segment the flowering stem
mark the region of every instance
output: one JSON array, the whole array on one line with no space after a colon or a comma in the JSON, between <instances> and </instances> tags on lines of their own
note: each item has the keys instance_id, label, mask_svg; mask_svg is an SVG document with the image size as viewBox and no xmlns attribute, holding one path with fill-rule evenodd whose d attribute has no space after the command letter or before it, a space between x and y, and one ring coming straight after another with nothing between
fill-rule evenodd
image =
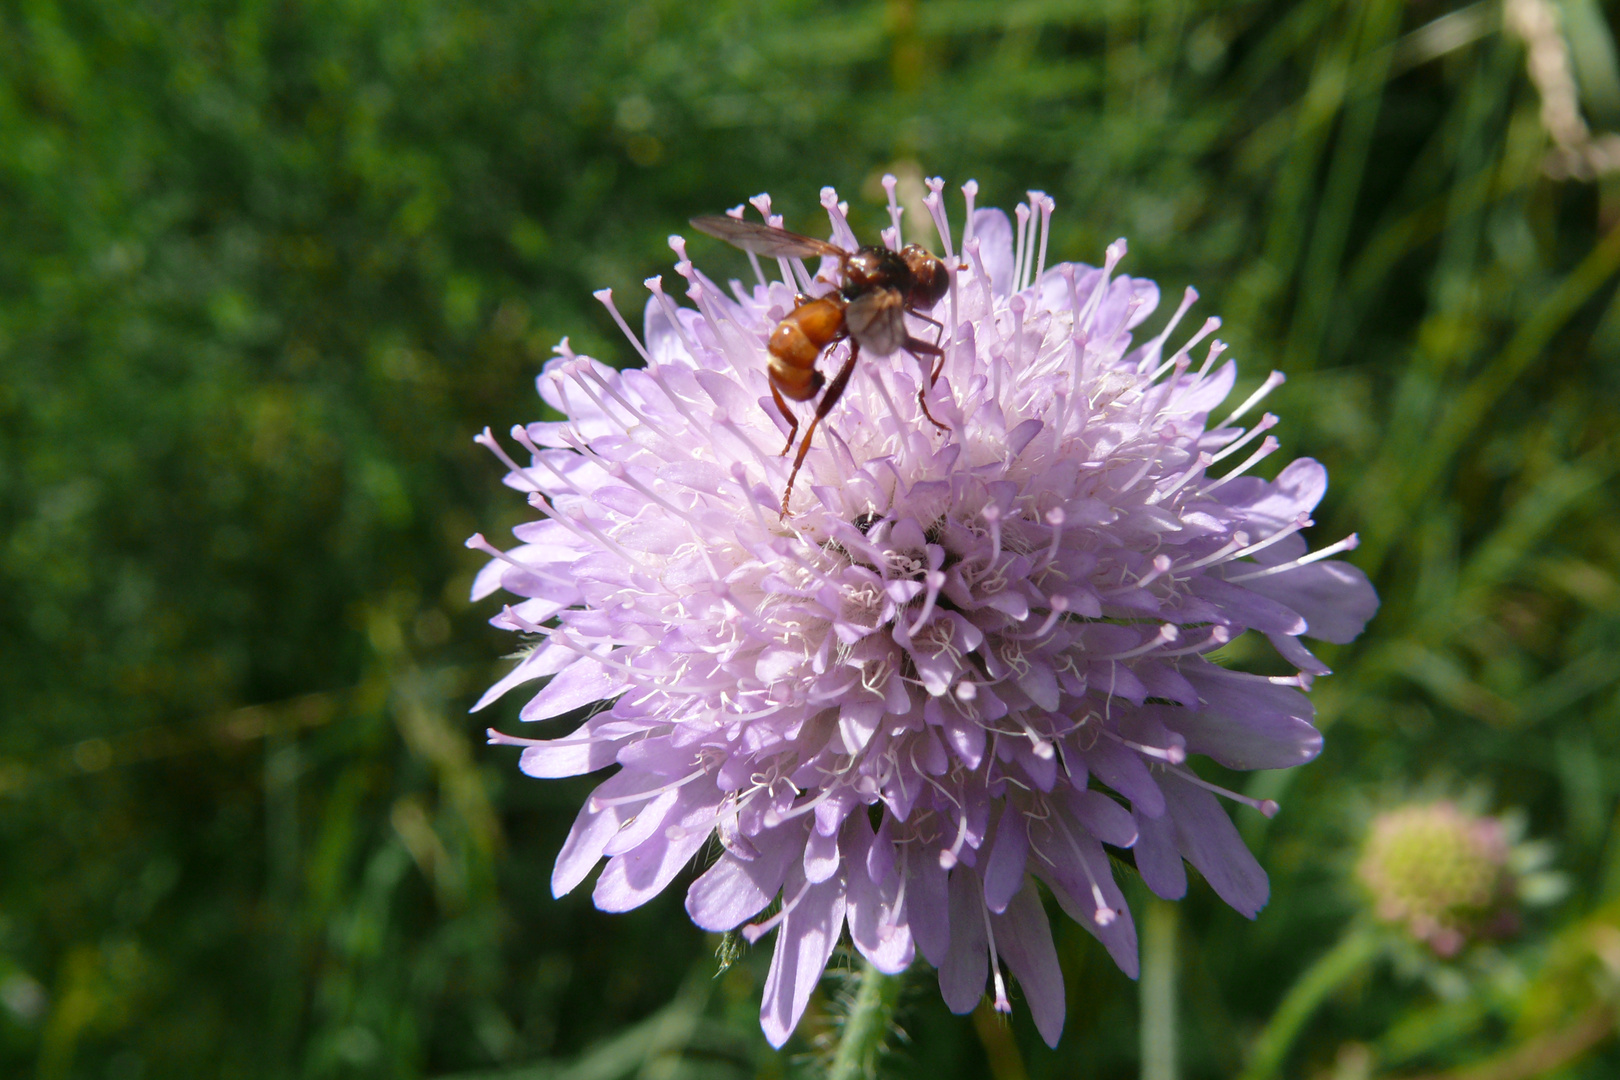
<instances>
[{"instance_id":1,"label":"flowering stem","mask_svg":"<svg viewBox=\"0 0 1620 1080\"><path fill-rule=\"evenodd\" d=\"M1362 970L1380 952L1380 938L1370 927L1353 926L1335 946L1306 969L1289 990L1258 1037L1247 1068L1238 1080L1270 1080L1277 1075L1301 1029L1327 997Z\"/></svg>"},{"instance_id":2,"label":"flowering stem","mask_svg":"<svg viewBox=\"0 0 1620 1080\"><path fill-rule=\"evenodd\" d=\"M996 1011L989 998L985 997L972 1013L972 1020L987 1059L991 1080L1028 1080L1028 1076L1006 1015Z\"/></svg>"},{"instance_id":3,"label":"flowering stem","mask_svg":"<svg viewBox=\"0 0 1620 1080\"><path fill-rule=\"evenodd\" d=\"M827 1075L827 1080L862 1080L875 1074L876 1059L889 1033L892 1015L900 992L903 976L883 974L866 961L860 970L858 987L844 1024L842 1036Z\"/></svg>"},{"instance_id":4,"label":"flowering stem","mask_svg":"<svg viewBox=\"0 0 1620 1080\"><path fill-rule=\"evenodd\" d=\"M1150 901L1144 917L1140 995L1141 1013L1140 1028L1141 1080L1177 1080L1177 1024L1178 910L1174 904L1155 899Z\"/></svg>"}]
</instances>

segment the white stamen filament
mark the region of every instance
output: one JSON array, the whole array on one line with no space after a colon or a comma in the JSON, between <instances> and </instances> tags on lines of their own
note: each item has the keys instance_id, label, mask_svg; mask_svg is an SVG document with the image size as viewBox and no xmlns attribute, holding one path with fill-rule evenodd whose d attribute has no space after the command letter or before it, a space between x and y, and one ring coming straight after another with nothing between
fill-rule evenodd
<instances>
[{"instance_id":1,"label":"white stamen filament","mask_svg":"<svg viewBox=\"0 0 1620 1080\"><path fill-rule=\"evenodd\" d=\"M778 812L773 808L765 812L765 818L767 825L771 827L813 811L835 793L836 789L829 786L820 794L800 804L791 807L786 811Z\"/></svg>"},{"instance_id":2,"label":"white stamen filament","mask_svg":"<svg viewBox=\"0 0 1620 1080\"><path fill-rule=\"evenodd\" d=\"M535 454L536 465L549 471L567 488L565 494L585 494L549 457L541 456L536 449ZM518 439L519 428L514 427L513 438ZM569 445L578 447L576 440L568 439ZM552 492L553 497L559 493Z\"/></svg>"},{"instance_id":3,"label":"white stamen filament","mask_svg":"<svg viewBox=\"0 0 1620 1080\"><path fill-rule=\"evenodd\" d=\"M999 561L1001 552L1000 507L993 503L989 503L982 509L981 514L990 529L992 538L992 548L987 569L994 569Z\"/></svg>"},{"instance_id":4,"label":"white stamen filament","mask_svg":"<svg viewBox=\"0 0 1620 1080\"><path fill-rule=\"evenodd\" d=\"M1180 636L1179 628L1170 623L1163 623L1154 638L1147 642L1122 653L1105 655L1096 655L1087 658L1094 660L1107 660L1116 661L1130 659L1152 652L1162 645L1174 643Z\"/></svg>"},{"instance_id":5,"label":"white stamen filament","mask_svg":"<svg viewBox=\"0 0 1620 1080\"><path fill-rule=\"evenodd\" d=\"M894 901L886 908L880 921L880 925L888 930L896 926L900 912L905 910L904 904L906 896L908 875L902 872L899 876L899 883Z\"/></svg>"},{"instance_id":6,"label":"white stamen filament","mask_svg":"<svg viewBox=\"0 0 1620 1080\"><path fill-rule=\"evenodd\" d=\"M768 453L755 442L751 436L728 416L717 425L723 428L754 454L756 460L764 470L780 478L784 476L785 465L781 456L773 453ZM788 526L798 531L789 518Z\"/></svg>"},{"instance_id":7,"label":"white stamen filament","mask_svg":"<svg viewBox=\"0 0 1620 1080\"><path fill-rule=\"evenodd\" d=\"M848 223L843 206L839 202L835 188L828 186L820 190L820 203L828 215L832 226L833 243L848 250L853 250L859 247L859 242Z\"/></svg>"},{"instance_id":8,"label":"white stamen filament","mask_svg":"<svg viewBox=\"0 0 1620 1080\"><path fill-rule=\"evenodd\" d=\"M938 595L946 580L946 576L943 572L935 570L927 572L925 579L926 588L923 606L917 618L908 629L908 635L915 636L927 622L934 612Z\"/></svg>"},{"instance_id":9,"label":"white stamen filament","mask_svg":"<svg viewBox=\"0 0 1620 1080\"><path fill-rule=\"evenodd\" d=\"M995 992L994 1008L1000 1013L1009 1013L1013 1010L1007 996L1006 987L1000 967L998 953L988 907L985 903L981 892L976 899L982 915L990 956L990 964Z\"/></svg>"},{"instance_id":10,"label":"white stamen filament","mask_svg":"<svg viewBox=\"0 0 1620 1080\"><path fill-rule=\"evenodd\" d=\"M788 257L778 257L777 262L781 282L796 292L800 292L800 286L795 276L793 262ZM772 218L773 227L780 227L779 219Z\"/></svg>"},{"instance_id":11,"label":"white stamen filament","mask_svg":"<svg viewBox=\"0 0 1620 1080\"><path fill-rule=\"evenodd\" d=\"M666 381L662 372L658 366L654 366L644 369L649 378L659 387L669 401L694 429L703 427L685 401L673 391Z\"/></svg>"},{"instance_id":12,"label":"white stamen filament","mask_svg":"<svg viewBox=\"0 0 1620 1080\"><path fill-rule=\"evenodd\" d=\"M768 227L780 229L783 227L783 218L779 215L772 215L771 210L771 197L766 193L762 193L749 199L750 204L754 206L764 219ZM777 260L782 282L794 288L794 279L788 260L780 256Z\"/></svg>"},{"instance_id":13,"label":"white stamen filament","mask_svg":"<svg viewBox=\"0 0 1620 1080\"><path fill-rule=\"evenodd\" d=\"M1314 524L1307 513L1301 511L1292 523L1266 538L1243 548L1231 554L1226 561L1247 557L1257 552L1273 545Z\"/></svg>"},{"instance_id":14,"label":"white stamen filament","mask_svg":"<svg viewBox=\"0 0 1620 1080\"><path fill-rule=\"evenodd\" d=\"M1233 535L1232 539L1214 552L1194 561L1177 565L1175 569L1182 572L1198 569L1204 566L1224 561L1231 557L1231 553L1249 545L1249 538L1247 532L1239 531Z\"/></svg>"},{"instance_id":15,"label":"white stamen filament","mask_svg":"<svg viewBox=\"0 0 1620 1080\"><path fill-rule=\"evenodd\" d=\"M651 356L613 303L612 288L604 288L593 292L593 296L601 302L606 307L614 321L645 362L651 363Z\"/></svg>"},{"instance_id":16,"label":"white stamen filament","mask_svg":"<svg viewBox=\"0 0 1620 1080\"><path fill-rule=\"evenodd\" d=\"M1200 642L1175 650L1167 650L1158 654L1158 658L1168 658L1202 653L1226 644L1231 640L1230 630L1225 626L1212 626L1209 637Z\"/></svg>"},{"instance_id":17,"label":"white stamen filament","mask_svg":"<svg viewBox=\"0 0 1620 1080\"><path fill-rule=\"evenodd\" d=\"M1016 379L1017 373L1024 371L1023 358L1023 349L1025 318L1028 305L1022 295L1015 295L1009 302L1009 309L1013 317L1013 338L1014 352L1011 371ZM996 389L999 397L999 376L996 381ZM1002 365L997 364L998 377Z\"/></svg>"},{"instance_id":18,"label":"white stamen filament","mask_svg":"<svg viewBox=\"0 0 1620 1080\"><path fill-rule=\"evenodd\" d=\"M811 887L811 883L807 880L805 884L792 900L785 903L779 911L764 921L747 925L741 928L742 936L751 944L755 943L768 932L776 927L802 900Z\"/></svg>"},{"instance_id":19,"label":"white stamen filament","mask_svg":"<svg viewBox=\"0 0 1620 1080\"><path fill-rule=\"evenodd\" d=\"M1213 455L1212 463L1217 463L1232 455L1251 441L1278 424L1279 420L1275 414L1265 413L1256 425Z\"/></svg>"},{"instance_id":20,"label":"white stamen filament","mask_svg":"<svg viewBox=\"0 0 1620 1080\"><path fill-rule=\"evenodd\" d=\"M1032 634L1019 636L1029 640L1037 640L1046 637L1069 609L1069 600L1063 595L1052 595L1048 600L1049 613L1038 629Z\"/></svg>"},{"instance_id":21,"label":"white stamen filament","mask_svg":"<svg viewBox=\"0 0 1620 1080\"><path fill-rule=\"evenodd\" d=\"M958 274L959 264L954 251L952 235L942 193L944 182L942 178L934 177L925 181L930 193L925 199L925 205L932 218L941 243L943 258L948 277L949 311L948 321L943 334L947 363L952 363L952 371L957 352L956 345Z\"/></svg>"},{"instance_id":22,"label":"white stamen filament","mask_svg":"<svg viewBox=\"0 0 1620 1080\"><path fill-rule=\"evenodd\" d=\"M942 178L934 177L924 181L930 193L924 198L924 206L929 212L940 241L943 260L948 264L955 261L952 236L942 194L944 182Z\"/></svg>"},{"instance_id":23,"label":"white stamen filament","mask_svg":"<svg viewBox=\"0 0 1620 1080\"><path fill-rule=\"evenodd\" d=\"M624 796L604 798L594 795L588 799L588 805L593 811L599 813L606 808L648 801L706 775L706 770L700 768L686 776L657 788Z\"/></svg>"},{"instance_id":24,"label":"white stamen filament","mask_svg":"<svg viewBox=\"0 0 1620 1080\"><path fill-rule=\"evenodd\" d=\"M1049 564L1056 559L1062 535L1063 526L1066 520L1066 515L1060 506L1048 511L1044 516L1046 522L1054 531L1047 550L1045 562Z\"/></svg>"},{"instance_id":25,"label":"white stamen filament","mask_svg":"<svg viewBox=\"0 0 1620 1080\"><path fill-rule=\"evenodd\" d=\"M694 357L698 355L698 350L678 316L678 308L674 301L663 289L661 275L655 275L644 280L644 284L657 299L661 309L671 324L689 355Z\"/></svg>"},{"instance_id":26,"label":"white stamen filament","mask_svg":"<svg viewBox=\"0 0 1620 1080\"><path fill-rule=\"evenodd\" d=\"M1040 191L1031 195L1038 198L1038 205L1041 215L1041 225L1039 249L1034 282L1038 286L1043 275L1048 245L1050 221L1052 213L1055 208L1055 200Z\"/></svg>"},{"instance_id":27,"label":"white stamen filament","mask_svg":"<svg viewBox=\"0 0 1620 1080\"><path fill-rule=\"evenodd\" d=\"M684 521L690 526L695 523L691 514L672 503L632 475L622 462L603 463L605 470L616 479L624 483ZM707 545L704 544L705 558L707 558ZM702 544L702 537L695 536Z\"/></svg>"},{"instance_id":28,"label":"white stamen filament","mask_svg":"<svg viewBox=\"0 0 1620 1080\"><path fill-rule=\"evenodd\" d=\"M1118 490L1122 494L1133 490L1153 469L1157 463L1159 455L1163 448L1163 443L1154 444L1152 452L1128 482L1120 486Z\"/></svg>"},{"instance_id":29,"label":"white stamen filament","mask_svg":"<svg viewBox=\"0 0 1620 1080\"><path fill-rule=\"evenodd\" d=\"M1186 760L1186 751L1184 745L1174 743L1164 748L1150 746L1125 738L1106 728L1099 728L1102 735L1119 744L1144 755L1173 764L1180 764Z\"/></svg>"},{"instance_id":30,"label":"white stamen filament","mask_svg":"<svg viewBox=\"0 0 1620 1080\"><path fill-rule=\"evenodd\" d=\"M967 813L965 809L961 809L959 813L959 822L957 835L950 849L942 849L939 856L939 864L944 870L949 870L958 863L961 850L965 845L968 829Z\"/></svg>"},{"instance_id":31,"label":"white stamen filament","mask_svg":"<svg viewBox=\"0 0 1620 1080\"><path fill-rule=\"evenodd\" d=\"M687 254L685 238L678 234L673 234L666 239L668 244L677 257L676 271L690 282L698 280L694 275L694 268ZM737 217L741 218L741 209L739 205Z\"/></svg>"},{"instance_id":32,"label":"white stamen filament","mask_svg":"<svg viewBox=\"0 0 1620 1080\"><path fill-rule=\"evenodd\" d=\"M1166 767L1169 771L1186 780L1215 794L1220 795L1257 810L1269 819L1275 816L1281 808L1275 800L1267 799L1261 800L1227 789L1204 780L1188 769L1181 766L1172 765Z\"/></svg>"},{"instance_id":33,"label":"white stamen filament","mask_svg":"<svg viewBox=\"0 0 1620 1080\"><path fill-rule=\"evenodd\" d=\"M635 426L620 418L613 410L609 409L602 397L587 384L588 373L594 375L594 369L586 359L580 358L561 367L561 374L571 380L600 411L604 417L620 427L622 431L627 433ZM629 409L633 418L640 419L634 409Z\"/></svg>"},{"instance_id":34,"label":"white stamen filament","mask_svg":"<svg viewBox=\"0 0 1620 1080\"><path fill-rule=\"evenodd\" d=\"M903 209L898 203L896 193L898 180L891 172L882 177L881 184L887 196L887 207L893 231L893 241L890 246L892 250L899 250L902 241L901 224Z\"/></svg>"},{"instance_id":35,"label":"white stamen filament","mask_svg":"<svg viewBox=\"0 0 1620 1080\"><path fill-rule=\"evenodd\" d=\"M565 632L563 628L548 628L534 622L519 614L511 604L503 605L502 615L511 623L526 633L557 637L559 644L564 644L562 640Z\"/></svg>"},{"instance_id":36,"label":"white stamen filament","mask_svg":"<svg viewBox=\"0 0 1620 1080\"><path fill-rule=\"evenodd\" d=\"M1206 357L1197 374L1198 379L1203 379L1214 365L1216 361L1228 348L1227 344L1217 339L1212 342L1207 352Z\"/></svg>"},{"instance_id":37,"label":"white stamen filament","mask_svg":"<svg viewBox=\"0 0 1620 1080\"><path fill-rule=\"evenodd\" d=\"M975 201L979 188L977 181L970 180L962 185L965 204L965 220L963 240L964 251L969 241L973 238L974 228L974 213Z\"/></svg>"},{"instance_id":38,"label":"white stamen filament","mask_svg":"<svg viewBox=\"0 0 1620 1080\"><path fill-rule=\"evenodd\" d=\"M1032 725L1022 714L1013 716L1023 729L1024 734L1031 742L1032 750L1036 757L1042 760L1051 760L1055 753L1052 742L1038 731Z\"/></svg>"},{"instance_id":39,"label":"white stamen filament","mask_svg":"<svg viewBox=\"0 0 1620 1080\"><path fill-rule=\"evenodd\" d=\"M733 462L730 470L733 481L737 484L746 505L750 508L756 523L762 531L769 532L769 528L761 511L761 500L756 498L748 480L746 468L741 462ZM772 509L776 508L772 502Z\"/></svg>"},{"instance_id":40,"label":"white stamen filament","mask_svg":"<svg viewBox=\"0 0 1620 1080\"><path fill-rule=\"evenodd\" d=\"M539 580L557 582L559 578L547 570L522 563L489 543L481 533L475 533L464 542L467 548L485 553ZM581 535L580 539L587 539Z\"/></svg>"},{"instance_id":41,"label":"white stamen filament","mask_svg":"<svg viewBox=\"0 0 1620 1080\"><path fill-rule=\"evenodd\" d=\"M631 565L645 571L649 569L646 564L625 549L587 519L581 510L565 515L558 511L537 492L529 496L529 503L550 518L579 535L579 530L584 530L597 540L603 547Z\"/></svg>"},{"instance_id":42,"label":"white stamen filament","mask_svg":"<svg viewBox=\"0 0 1620 1080\"><path fill-rule=\"evenodd\" d=\"M1227 581L1236 583L1289 571L1345 551L1354 550L1359 544L1359 534L1352 533L1340 541L1294 560L1240 575L1228 577Z\"/></svg>"},{"instance_id":43,"label":"white stamen filament","mask_svg":"<svg viewBox=\"0 0 1620 1080\"><path fill-rule=\"evenodd\" d=\"M504 464L508 467L510 473L519 477L531 486L530 491L542 491L541 486L531 477L527 469L517 465L493 436L490 428L486 426L480 434L474 437L474 441L492 452Z\"/></svg>"},{"instance_id":44,"label":"white stamen filament","mask_svg":"<svg viewBox=\"0 0 1620 1080\"><path fill-rule=\"evenodd\" d=\"M801 259L794 258L789 261L796 285L796 290L800 295L814 295L814 282Z\"/></svg>"},{"instance_id":45,"label":"white stamen filament","mask_svg":"<svg viewBox=\"0 0 1620 1080\"><path fill-rule=\"evenodd\" d=\"M1173 562L1168 555L1160 554L1152 560L1150 572L1138 579L1134 587L1138 589L1145 588L1172 569Z\"/></svg>"},{"instance_id":46,"label":"white stamen filament","mask_svg":"<svg viewBox=\"0 0 1620 1080\"><path fill-rule=\"evenodd\" d=\"M1219 317L1211 316L1204 323L1199 330L1180 347L1167 363L1187 358L1194 347L1206 337L1221 327L1222 321Z\"/></svg>"},{"instance_id":47,"label":"white stamen filament","mask_svg":"<svg viewBox=\"0 0 1620 1080\"><path fill-rule=\"evenodd\" d=\"M1234 421L1238 419L1267 396L1277 387L1286 381L1286 377L1281 371L1273 371L1257 390L1224 420L1216 428L1223 428L1231 426Z\"/></svg>"},{"instance_id":48,"label":"white stamen filament","mask_svg":"<svg viewBox=\"0 0 1620 1080\"><path fill-rule=\"evenodd\" d=\"M1096 907L1093 917L1098 927L1107 927L1117 918L1117 912L1110 906L1090 865L1064 820L1062 814L1053 812L1051 819L1062 833L1090 886L1090 890Z\"/></svg>"},{"instance_id":49,"label":"white stamen filament","mask_svg":"<svg viewBox=\"0 0 1620 1080\"><path fill-rule=\"evenodd\" d=\"M1025 240L1025 247L1021 254L1022 275L1017 284L1017 291L1025 291L1030 287L1035 255L1038 227L1038 203L1035 197L1038 193L1034 192L1027 192L1029 199L1028 204L1029 222ZM1038 303L1038 296L1034 301Z\"/></svg>"},{"instance_id":50,"label":"white stamen filament","mask_svg":"<svg viewBox=\"0 0 1620 1080\"><path fill-rule=\"evenodd\" d=\"M1127 252L1127 244L1124 238L1119 238L1107 247L1101 277L1088 300L1083 311L1078 314L1076 321L1077 325L1085 323L1092 318L1109 289L1112 273Z\"/></svg>"},{"instance_id":51,"label":"white stamen filament","mask_svg":"<svg viewBox=\"0 0 1620 1080\"><path fill-rule=\"evenodd\" d=\"M628 679L639 682L647 680L648 674L620 660L614 659L612 655L599 653L589 646L575 640L568 627L546 628L531 624L524 627L527 632L545 635L549 642L578 653L582 658L591 660L608 669L618 671ZM507 610L506 615L515 621L522 621L515 611ZM659 686L654 688L665 693L673 692L673 688ZM608 644L622 647L622 643L610 642Z\"/></svg>"},{"instance_id":52,"label":"white stamen filament","mask_svg":"<svg viewBox=\"0 0 1620 1080\"><path fill-rule=\"evenodd\" d=\"M897 443L903 445L907 440L907 436L917 434L917 425L903 417L894 399L884 378L886 370L880 366L868 364L863 366L862 371L875 387L894 421L892 439Z\"/></svg>"},{"instance_id":53,"label":"white stamen filament","mask_svg":"<svg viewBox=\"0 0 1620 1080\"><path fill-rule=\"evenodd\" d=\"M1068 306L1070 311L1078 312L1081 306L1079 299L1075 264L1065 262L1058 265L1057 269L1064 280L1068 291ZM1076 323L1075 331L1077 336L1071 336L1071 344L1082 347L1081 342L1084 336Z\"/></svg>"},{"instance_id":54,"label":"white stamen filament","mask_svg":"<svg viewBox=\"0 0 1620 1080\"><path fill-rule=\"evenodd\" d=\"M1154 505L1169 498L1211 465L1215 459L1206 452L1200 452L1195 459L1194 463L1179 476L1168 488L1157 490L1146 499L1147 505Z\"/></svg>"},{"instance_id":55,"label":"white stamen filament","mask_svg":"<svg viewBox=\"0 0 1620 1080\"><path fill-rule=\"evenodd\" d=\"M597 371L595 366L583 366L572 370L582 370L586 378L597 384L602 390L647 428L673 444L675 440L673 436L639 408L630 402Z\"/></svg>"},{"instance_id":56,"label":"white stamen filament","mask_svg":"<svg viewBox=\"0 0 1620 1080\"><path fill-rule=\"evenodd\" d=\"M745 253L755 274L759 286L768 288L769 282L765 275L757 254L750 250Z\"/></svg>"},{"instance_id":57,"label":"white stamen filament","mask_svg":"<svg viewBox=\"0 0 1620 1080\"><path fill-rule=\"evenodd\" d=\"M1190 366L1185 347L1166 360L1148 376L1148 381L1156 382L1167 372L1173 368L1177 369L1175 378L1169 381L1173 384Z\"/></svg>"},{"instance_id":58,"label":"white stamen filament","mask_svg":"<svg viewBox=\"0 0 1620 1080\"><path fill-rule=\"evenodd\" d=\"M1138 369L1139 374L1145 370L1145 366L1155 354L1162 356L1163 346L1191 306L1195 303L1199 295L1196 290L1189 286L1184 292L1181 302L1162 331L1148 342L1144 350L1144 357ZM1072 287L1072 269L1067 271ZM1072 264L1064 263L1063 267L1072 267Z\"/></svg>"},{"instance_id":59,"label":"white stamen filament","mask_svg":"<svg viewBox=\"0 0 1620 1080\"><path fill-rule=\"evenodd\" d=\"M1208 495L1231 480L1236 478L1279 448L1281 444L1275 437L1268 435L1262 441L1261 445L1241 464L1211 483L1199 489L1197 494L1202 497Z\"/></svg>"},{"instance_id":60,"label":"white stamen filament","mask_svg":"<svg viewBox=\"0 0 1620 1080\"><path fill-rule=\"evenodd\" d=\"M1016 228L1014 246L1014 264L1011 283L1011 289L1014 294L1022 291L1025 262L1026 237L1030 220L1030 207L1021 201L1015 208Z\"/></svg>"}]
</instances>

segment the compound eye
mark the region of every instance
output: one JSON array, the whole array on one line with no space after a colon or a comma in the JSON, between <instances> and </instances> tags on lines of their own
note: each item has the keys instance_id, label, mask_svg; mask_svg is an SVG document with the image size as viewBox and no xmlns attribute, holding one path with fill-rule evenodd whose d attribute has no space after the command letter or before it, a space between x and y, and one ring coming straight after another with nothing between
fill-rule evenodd
<instances>
[{"instance_id":1,"label":"compound eye","mask_svg":"<svg viewBox=\"0 0 1620 1080\"><path fill-rule=\"evenodd\" d=\"M943 264L940 260L916 245L909 245L903 252L909 267L912 279L908 300L912 307L922 309L931 308L937 304L949 289L949 276Z\"/></svg>"}]
</instances>

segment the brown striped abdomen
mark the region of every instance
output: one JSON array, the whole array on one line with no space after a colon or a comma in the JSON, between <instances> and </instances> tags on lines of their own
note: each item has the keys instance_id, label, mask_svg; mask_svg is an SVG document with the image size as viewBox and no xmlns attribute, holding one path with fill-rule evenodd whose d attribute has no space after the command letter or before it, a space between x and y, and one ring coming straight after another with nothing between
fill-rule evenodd
<instances>
[{"instance_id":1,"label":"brown striped abdomen","mask_svg":"<svg viewBox=\"0 0 1620 1080\"><path fill-rule=\"evenodd\" d=\"M844 301L837 293L802 304L780 322L769 338L768 350L771 356L770 375L772 381L785 396L798 401L810 400L818 393L825 379L815 369L816 362L825 347L845 334Z\"/></svg>"}]
</instances>

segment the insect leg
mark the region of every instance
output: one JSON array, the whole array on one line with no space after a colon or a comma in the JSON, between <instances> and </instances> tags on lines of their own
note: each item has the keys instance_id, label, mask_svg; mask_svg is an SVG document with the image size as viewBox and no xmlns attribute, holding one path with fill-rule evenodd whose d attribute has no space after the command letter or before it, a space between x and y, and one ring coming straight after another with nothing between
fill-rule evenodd
<instances>
[{"instance_id":1,"label":"insect leg","mask_svg":"<svg viewBox=\"0 0 1620 1080\"><path fill-rule=\"evenodd\" d=\"M788 504L797 474L808 452L815 429L844 393L853 371L859 352L859 343L851 339L851 349L847 359L820 399L813 417L800 444L783 496L781 516L786 517L788 510Z\"/></svg>"},{"instance_id":2,"label":"insect leg","mask_svg":"<svg viewBox=\"0 0 1620 1080\"><path fill-rule=\"evenodd\" d=\"M772 395L777 407L790 426L787 442L780 454L785 456L792 447L797 433L799 423L797 418L788 405L777 387L773 377L769 381Z\"/></svg>"},{"instance_id":3,"label":"insect leg","mask_svg":"<svg viewBox=\"0 0 1620 1080\"><path fill-rule=\"evenodd\" d=\"M943 323L930 317L922 315L918 312L914 311L908 311L909 314L916 318L937 328L935 345L937 346L942 336L944 327Z\"/></svg>"},{"instance_id":4,"label":"insect leg","mask_svg":"<svg viewBox=\"0 0 1620 1080\"><path fill-rule=\"evenodd\" d=\"M919 390L918 397L919 403L926 418L941 430L948 430L948 426L940 422L931 414L926 399L927 390L932 389L940 376L945 359L945 351L937 345L928 343L917 338L908 336L903 348L919 358L926 355L934 358L927 387Z\"/></svg>"}]
</instances>

